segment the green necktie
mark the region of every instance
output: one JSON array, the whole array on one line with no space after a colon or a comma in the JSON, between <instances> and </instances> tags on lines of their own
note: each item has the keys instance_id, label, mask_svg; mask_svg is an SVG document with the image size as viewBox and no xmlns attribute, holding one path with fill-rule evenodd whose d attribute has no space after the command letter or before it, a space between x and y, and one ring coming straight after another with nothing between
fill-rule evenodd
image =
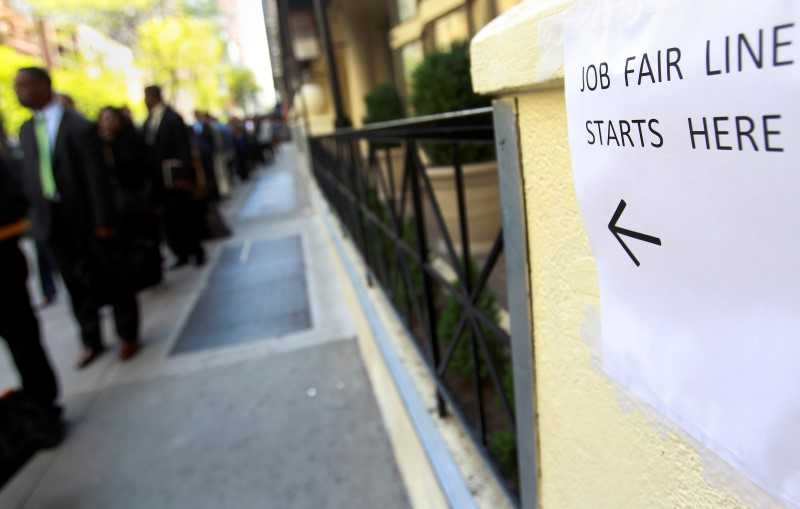
<instances>
[{"instance_id":1,"label":"green necktie","mask_svg":"<svg viewBox=\"0 0 800 509\"><path fill-rule=\"evenodd\" d=\"M38 114L34 116L34 124L40 163L40 178L43 196L48 199L52 199L55 195L56 191L56 186L52 166L49 136L46 124L43 116Z\"/></svg>"}]
</instances>

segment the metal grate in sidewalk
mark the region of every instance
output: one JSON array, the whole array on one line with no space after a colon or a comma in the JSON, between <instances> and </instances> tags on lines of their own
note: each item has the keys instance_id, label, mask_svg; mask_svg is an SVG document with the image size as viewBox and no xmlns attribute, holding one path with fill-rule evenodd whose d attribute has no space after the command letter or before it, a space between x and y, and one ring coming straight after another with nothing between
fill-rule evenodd
<instances>
[{"instance_id":1,"label":"metal grate in sidewalk","mask_svg":"<svg viewBox=\"0 0 800 509\"><path fill-rule=\"evenodd\" d=\"M274 170L266 173L259 179L247 200L240 214L240 219L249 219L259 217L289 213L297 209L299 205L297 191L295 172L283 170L279 171Z\"/></svg>"},{"instance_id":2,"label":"metal grate in sidewalk","mask_svg":"<svg viewBox=\"0 0 800 509\"><path fill-rule=\"evenodd\" d=\"M288 237L235 244L226 247L209 281L208 286L197 302L172 353L177 354L227 346L281 335L310 328L312 324L309 303L301 239L299 235Z\"/></svg>"}]
</instances>

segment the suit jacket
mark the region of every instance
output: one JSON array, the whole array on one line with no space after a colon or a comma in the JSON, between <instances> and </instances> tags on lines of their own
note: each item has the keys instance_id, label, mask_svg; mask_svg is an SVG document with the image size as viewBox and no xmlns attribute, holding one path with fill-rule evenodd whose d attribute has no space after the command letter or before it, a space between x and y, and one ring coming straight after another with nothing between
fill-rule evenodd
<instances>
[{"instance_id":1,"label":"suit jacket","mask_svg":"<svg viewBox=\"0 0 800 509\"><path fill-rule=\"evenodd\" d=\"M13 162L0 153L0 232L5 228L24 219L27 208L27 202L23 194L15 175L12 170L13 166ZM0 241L4 240L3 235L0 233Z\"/></svg>"},{"instance_id":2,"label":"suit jacket","mask_svg":"<svg viewBox=\"0 0 800 509\"><path fill-rule=\"evenodd\" d=\"M181 166L173 169L173 179L182 178L195 182L194 171L191 162L191 155L187 128L180 115L171 108L166 106L153 144L149 146L149 155L159 169L163 168L164 161L175 160L180 162ZM145 123L145 133L152 120L152 115L149 115Z\"/></svg>"},{"instance_id":3,"label":"suit jacket","mask_svg":"<svg viewBox=\"0 0 800 509\"><path fill-rule=\"evenodd\" d=\"M77 113L66 110L60 123L51 159L60 207L61 220L68 225L75 235L91 235L96 226L111 227L116 226L110 183L101 166L101 156L94 129L94 125ZM20 141L23 152L23 185L31 207L30 216L34 235L43 240L50 240L52 232L52 205L43 195L40 177L39 155L32 118L23 124L20 131Z\"/></svg>"}]
</instances>

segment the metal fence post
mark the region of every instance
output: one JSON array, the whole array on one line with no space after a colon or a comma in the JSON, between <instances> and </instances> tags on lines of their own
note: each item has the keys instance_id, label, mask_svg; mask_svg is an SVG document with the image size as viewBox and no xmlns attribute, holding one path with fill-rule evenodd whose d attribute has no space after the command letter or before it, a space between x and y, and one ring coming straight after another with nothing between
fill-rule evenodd
<instances>
[{"instance_id":1,"label":"metal fence post","mask_svg":"<svg viewBox=\"0 0 800 509\"><path fill-rule=\"evenodd\" d=\"M523 192L514 101L496 101L495 107L389 122L360 129L342 130L310 141L315 174L334 211L339 215L345 236L349 235L367 264L367 273L394 305L436 382L435 393L439 415L451 414L463 425L511 500L525 509L537 508L537 461L531 303ZM502 203L503 225L485 262L481 250L481 267L477 274L473 273L472 252L465 173L463 164L464 144L496 145ZM432 179L425 170L417 150L419 142L453 146L458 219L460 242L454 243ZM501 257L505 255L507 279L494 279L495 284L507 284L511 333L483 309L479 299L484 291L498 291L488 286ZM452 315L448 315L448 338L439 338L437 328L442 324L440 290L456 299L464 311L450 332ZM389 148L370 146L369 157L361 157L360 142L385 144L398 140L407 147L403 166L392 165ZM513 365L515 406L510 404L502 375L508 374L508 361ZM442 229L443 253L433 247L436 227ZM512 434L513 443L498 444L493 440L500 432ZM379 155L385 160L388 176L376 166ZM401 190L396 188L395 172L403 174ZM463 372L464 362L472 362L472 373ZM517 462L508 453L518 445ZM484 394L489 387L496 391L495 397ZM458 352L460 368L451 363ZM501 352L495 352L492 341L503 347ZM513 355L508 359L508 344Z\"/></svg>"},{"instance_id":2,"label":"metal fence post","mask_svg":"<svg viewBox=\"0 0 800 509\"><path fill-rule=\"evenodd\" d=\"M425 314L425 321L424 328L428 339L432 365L438 367L440 355L437 337L437 321L433 291L433 281L427 269L429 258L429 251L425 227L424 210L420 186L420 172L425 170L418 156L415 143L409 142L407 152L407 159L408 163L407 170L411 171L412 196L418 247L418 252L421 262L421 272L423 287L423 302ZM442 417L446 415L446 406L437 386L435 387L438 413ZM435 376L440 377L434 369Z\"/></svg>"},{"instance_id":3,"label":"metal fence post","mask_svg":"<svg viewBox=\"0 0 800 509\"><path fill-rule=\"evenodd\" d=\"M494 101L495 134L501 195L508 288L515 403L520 496L522 509L534 509L538 507L539 460L537 443L535 373L533 335L532 297L530 287L529 255L523 177L520 159L516 100L510 99Z\"/></svg>"}]
</instances>

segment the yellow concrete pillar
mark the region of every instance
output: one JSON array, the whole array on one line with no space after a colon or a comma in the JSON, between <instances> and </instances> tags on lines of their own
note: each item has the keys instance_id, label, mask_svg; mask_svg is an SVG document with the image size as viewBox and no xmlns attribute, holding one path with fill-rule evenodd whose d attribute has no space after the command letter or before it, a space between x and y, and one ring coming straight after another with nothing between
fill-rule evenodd
<instances>
[{"instance_id":1,"label":"yellow concrete pillar","mask_svg":"<svg viewBox=\"0 0 800 509\"><path fill-rule=\"evenodd\" d=\"M574 187L567 133L560 20L571 2L560 0L529 0L510 9L478 33L471 44L473 84L478 93L516 100L528 237L532 302L539 480L539 506L546 508L670 508L677 507L710 508L779 505L699 443L687 439L674 425L632 397L603 373L599 354L601 309L596 265L584 229Z\"/></svg>"}]
</instances>

